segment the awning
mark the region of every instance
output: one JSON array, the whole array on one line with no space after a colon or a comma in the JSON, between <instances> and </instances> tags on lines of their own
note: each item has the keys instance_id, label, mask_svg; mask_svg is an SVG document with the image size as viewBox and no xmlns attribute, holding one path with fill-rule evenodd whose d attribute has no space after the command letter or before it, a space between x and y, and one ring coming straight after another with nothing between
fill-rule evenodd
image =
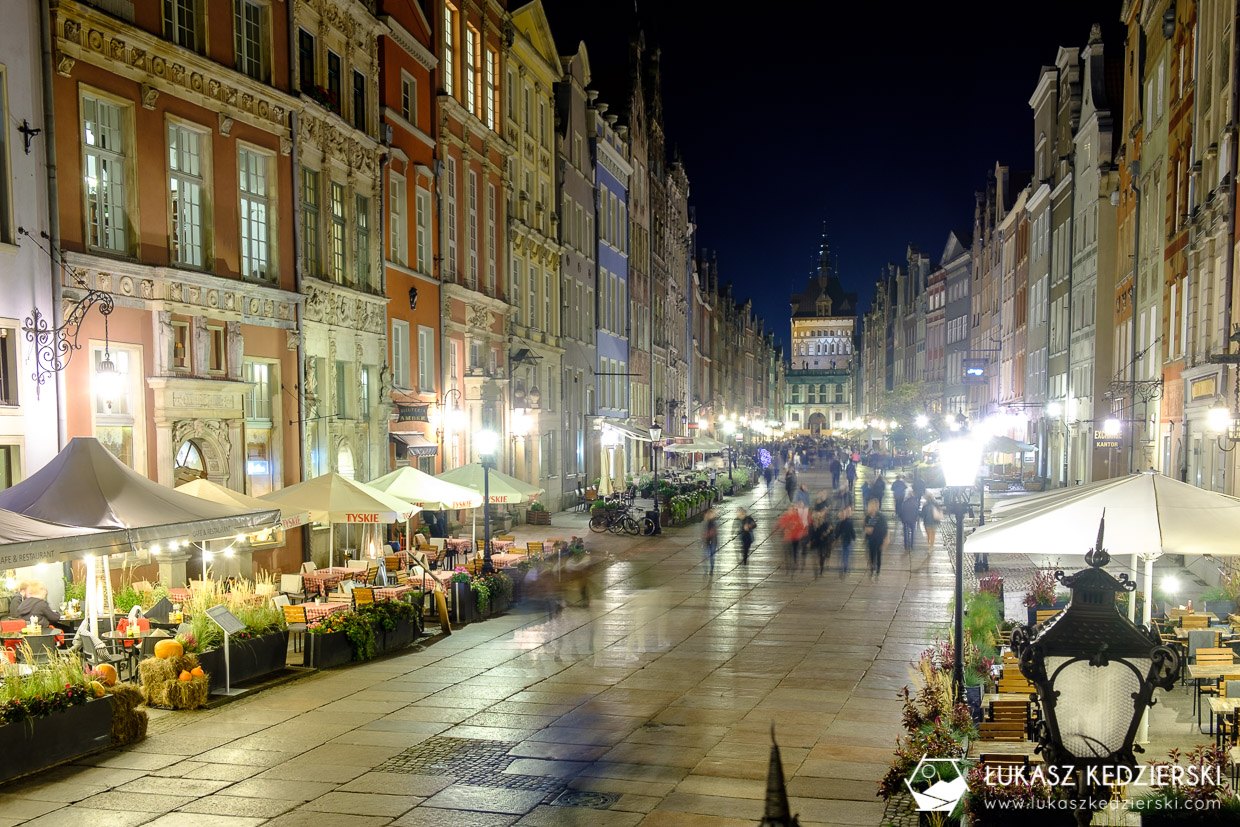
<instances>
[{"instance_id":1,"label":"awning","mask_svg":"<svg viewBox=\"0 0 1240 827\"><path fill-rule=\"evenodd\" d=\"M617 422L612 422L604 420L603 427L613 429L632 439L649 442L651 437L648 431L629 425Z\"/></svg>"},{"instance_id":2,"label":"awning","mask_svg":"<svg viewBox=\"0 0 1240 827\"><path fill-rule=\"evenodd\" d=\"M409 454L416 456L435 456L438 452L438 445L428 439L422 434L418 432L392 432L389 434L391 441L404 443Z\"/></svg>"}]
</instances>

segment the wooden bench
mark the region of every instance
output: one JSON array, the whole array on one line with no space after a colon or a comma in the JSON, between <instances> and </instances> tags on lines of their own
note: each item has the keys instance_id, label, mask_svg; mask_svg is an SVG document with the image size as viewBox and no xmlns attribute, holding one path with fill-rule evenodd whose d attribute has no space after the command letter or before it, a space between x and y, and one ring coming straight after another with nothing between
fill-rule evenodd
<instances>
[{"instance_id":1,"label":"wooden bench","mask_svg":"<svg viewBox=\"0 0 1240 827\"><path fill-rule=\"evenodd\" d=\"M1010 741L1025 741L1026 725L1025 720L1001 720L999 721L984 721L979 724L979 740Z\"/></svg>"},{"instance_id":2,"label":"wooden bench","mask_svg":"<svg viewBox=\"0 0 1240 827\"><path fill-rule=\"evenodd\" d=\"M1049 620L1059 614L1063 610L1057 609L1036 610L1036 624L1041 624Z\"/></svg>"},{"instance_id":3,"label":"wooden bench","mask_svg":"<svg viewBox=\"0 0 1240 827\"><path fill-rule=\"evenodd\" d=\"M1210 619L1207 615L1197 614L1185 615L1181 618L1181 627L1187 630L1201 630L1208 629L1210 625Z\"/></svg>"}]
</instances>

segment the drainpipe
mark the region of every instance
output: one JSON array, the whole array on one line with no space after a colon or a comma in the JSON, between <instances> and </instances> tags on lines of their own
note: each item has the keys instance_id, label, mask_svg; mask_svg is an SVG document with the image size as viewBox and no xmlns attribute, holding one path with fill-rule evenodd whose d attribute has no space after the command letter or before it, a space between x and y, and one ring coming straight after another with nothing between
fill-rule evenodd
<instances>
[{"instance_id":1,"label":"drainpipe","mask_svg":"<svg viewBox=\"0 0 1240 827\"><path fill-rule=\"evenodd\" d=\"M50 0L41 0L39 5L41 48L41 74L43 102L44 138L47 193L49 258L52 313L52 326L58 329L63 323L63 286L60 274L61 263L57 258L60 252L61 236L59 216L55 118L54 114L53 63ZM58 450L63 449L67 441L67 414L64 403L65 390L63 370L56 373L56 397Z\"/></svg>"},{"instance_id":2,"label":"drainpipe","mask_svg":"<svg viewBox=\"0 0 1240 827\"><path fill-rule=\"evenodd\" d=\"M1235 261L1237 190L1237 164L1240 159L1240 150L1237 145L1240 136L1237 132L1237 121L1240 114L1240 90L1236 89L1240 81L1240 68L1235 63L1240 57L1240 37L1233 36L1233 52L1231 64L1230 103L1231 120L1228 126L1230 137L1229 147L1227 236L1225 245L1224 298L1222 334L1223 351L1228 354L1231 349L1232 308ZM1232 28L1233 33L1240 31L1236 26L1240 24L1240 6L1236 6L1235 23ZM1226 391L1226 368L1224 367L1224 392ZM1240 382L1240 376L1233 376L1233 381Z\"/></svg>"},{"instance_id":3,"label":"drainpipe","mask_svg":"<svg viewBox=\"0 0 1240 827\"><path fill-rule=\"evenodd\" d=\"M1187 339L1190 326L1189 319L1192 290L1192 278L1187 275L1187 266L1184 289L1184 311L1182 319L1181 346L1184 352L1184 367L1188 367L1189 360L1194 358ZM1191 171L1197 160L1197 140L1191 142L1188 163L1188 198L1187 207L1191 214L1196 200L1197 180L1196 175ZM1181 472L1181 480L1187 483L1188 475L1189 424L1186 410L1182 419L1183 448L1182 453L1183 465ZM1199 52L1200 16L1198 15L1194 33L1193 46L1193 77L1197 79L1199 71ZM1190 127L1196 135L1200 100L1195 88ZM1190 250L1193 242L1193 229L1190 223L1188 230L1190 237L1187 246ZM1228 245L1232 244L1229 238Z\"/></svg>"},{"instance_id":4,"label":"drainpipe","mask_svg":"<svg viewBox=\"0 0 1240 827\"><path fill-rule=\"evenodd\" d=\"M1132 264L1132 284L1130 290L1131 361L1130 366L1129 425L1130 435L1128 473L1135 473L1136 412L1135 403L1138 358L1137 345L1137 311L1141 208L1140 189L1137 184L1137 176L1140 170L1140 160L1133 160L1129 165L1131 177L1130 186L1135 199L1134 218L1134 234Z\"/></svg>"}]
</instances>

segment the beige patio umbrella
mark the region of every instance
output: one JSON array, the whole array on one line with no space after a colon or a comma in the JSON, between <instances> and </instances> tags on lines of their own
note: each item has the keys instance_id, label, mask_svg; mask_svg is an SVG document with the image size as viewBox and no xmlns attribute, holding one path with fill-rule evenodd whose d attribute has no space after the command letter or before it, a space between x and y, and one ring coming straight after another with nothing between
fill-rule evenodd
<instances>
[{"instance_id":1,"label":"beige patio umbrella","mask_svg":"<svg viewBox=\"0 0 1240 827\"><path fill-rule=\"evenodd\" d=\"M220 504L250 510L268 509L272 506L268 501L233 490L204 478L199 478L179 486L174 490ZM308 510L289 511L281 510L281 527L285 530L303 525L310 522Z\"/></svg>"},{"instance_id":2,"label":"beige patio umbrella","mask_svg":"<svg viewBox=\"0 0 1240 827\"><path fill-rule=\"evenodd\" d=\"M446 481L441 478L425 473L411 466L403 466L396 470L368 483L369 486L429 511L474 509L481 505L483 500L481 493L469 488ZM406 518L406 537L410 538L410 520Z\"/></svg>"}]
</instances>

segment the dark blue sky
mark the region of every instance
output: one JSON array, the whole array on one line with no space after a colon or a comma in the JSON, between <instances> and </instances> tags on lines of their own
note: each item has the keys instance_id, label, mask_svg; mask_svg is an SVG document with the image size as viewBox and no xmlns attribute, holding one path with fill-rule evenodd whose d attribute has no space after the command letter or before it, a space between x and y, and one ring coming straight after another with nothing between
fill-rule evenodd
<instances>
[{"instance_id":1,"label":"dark blue sky","mask_svg":"<svg viewBox=\"0 0 1240 827\"><path fill-rule=\"evenodd\" d=\"M721 276L740 297L751 296L768 326L786 343L789 323L788 295L804 286L824 219L845 283L867 305L883 263L903 260L908 243L915 243L937 261L950 228L971 229L974 194L997 159L1023 170L1032 166L1033 124L1028 103L1042 65L1053 62L1059 46L1083 47L1093 21L1101 23L1109 55L1122 55L1124 34L1118 0L1048 0L1035 6L989 2L846 4L820 1L740 5L684 0L638 0L636 15L633 0L543 0L560 53L569 54L585 39L601 98L617 106L625 86L628 35L639 18L649 39L663 48L663 97L669 149L677 148L687 167L702 247L717 251Z\"/></svg>"}]
</instances>

